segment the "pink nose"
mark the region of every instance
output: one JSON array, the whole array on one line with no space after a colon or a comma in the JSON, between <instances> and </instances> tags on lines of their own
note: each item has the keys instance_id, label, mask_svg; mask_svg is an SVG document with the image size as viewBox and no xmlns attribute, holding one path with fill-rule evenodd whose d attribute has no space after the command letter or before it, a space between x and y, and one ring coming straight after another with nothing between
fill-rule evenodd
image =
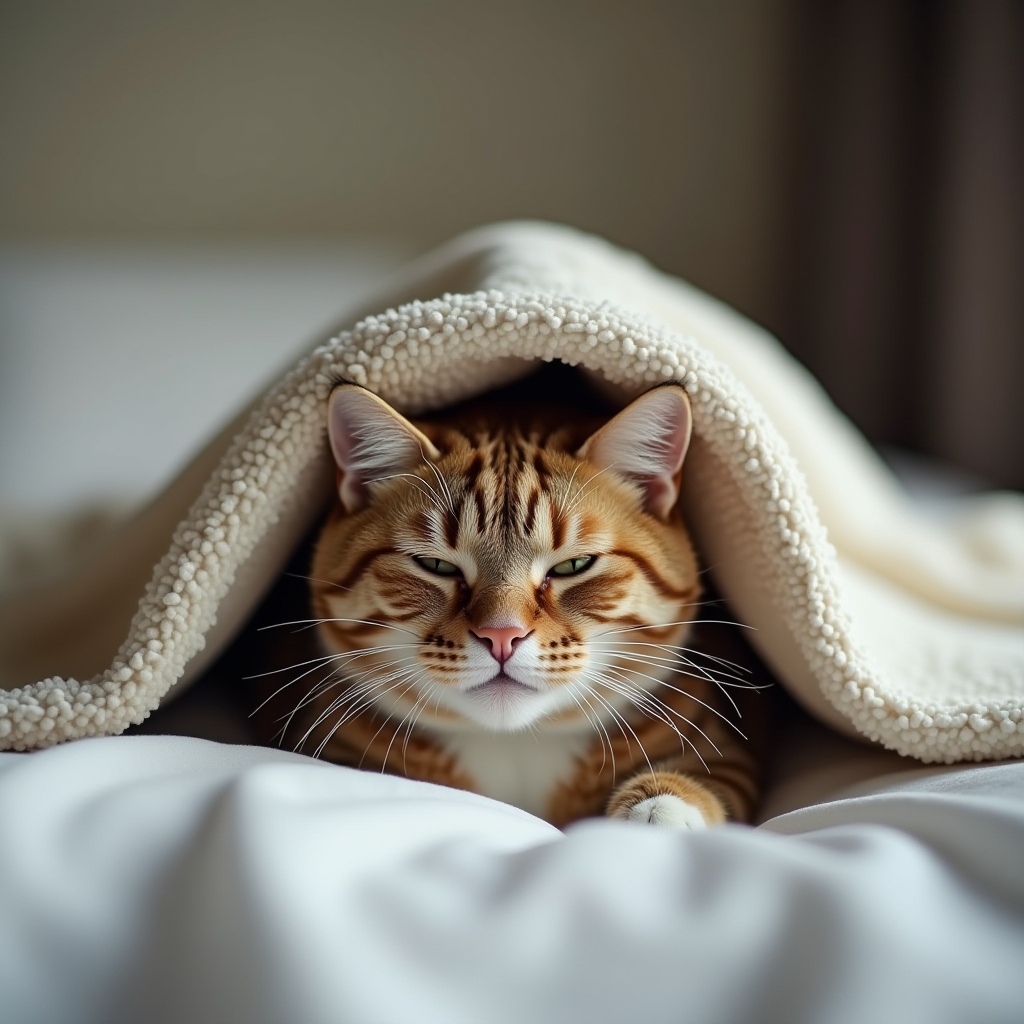
<instances>
[{"instance_id":1,"label":"pink nose","mask_svg":"<svg viewBox=\"0 0 1024 1024\"><path fill-rule=\"evenodd\" d=\"M516 645L533 632L519 626L504 628L476 627L471 632L488 645L491 655L502 664L510 658Z\"/></svg>"}]
</instances>

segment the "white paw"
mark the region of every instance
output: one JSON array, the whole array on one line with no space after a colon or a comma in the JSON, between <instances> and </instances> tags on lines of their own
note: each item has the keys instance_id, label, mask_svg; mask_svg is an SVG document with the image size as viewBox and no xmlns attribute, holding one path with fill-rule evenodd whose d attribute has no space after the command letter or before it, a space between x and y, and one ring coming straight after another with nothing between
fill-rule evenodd
<instances>
[{"instance_id":1,"label":"white paw","mask_svg":"<svg viewBox=\"0 0 1024 1024\"><path fill-rule=\"evenodd\" d=\"M681 830L702 830L707 828L707 822L699 809L676 796L663 794L642 801L616 816L629 821L634 821L663 828Z\"/></svg>"}]
</instances>

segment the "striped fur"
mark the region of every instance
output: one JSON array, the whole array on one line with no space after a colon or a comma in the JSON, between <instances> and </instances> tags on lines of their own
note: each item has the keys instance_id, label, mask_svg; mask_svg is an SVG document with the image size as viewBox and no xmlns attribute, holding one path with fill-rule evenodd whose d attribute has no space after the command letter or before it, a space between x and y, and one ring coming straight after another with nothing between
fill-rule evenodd
<instances>
[{"instance_id":1,"label":"striped fur","mask_svg":"<svg viewBox=\"0 0 1024 1024\"><path fill-rule=\"evenodd\" d=\"M319 537L311 571L312 604L325 657L313 667L311 690L294 711L291 722L307 748L331 760L479 791L511 801L558 824L627 807L662 791L689 800L708 822L748 816L754 797L748 754L717 708L712 666L680 651L699 606L700 586L695 552L675 506L681 463L689 436L689 405L682 389L644 396L608 423L561 420L551 413L470 412L453 421L409 423L371 394L346 383L331 398L331 439L339 469L339 499ZM591 556L594 560L576 575L552 574L553 566ZM498 642L511 636L511 654L500 660Z\"/></svg>"}]
</instances>

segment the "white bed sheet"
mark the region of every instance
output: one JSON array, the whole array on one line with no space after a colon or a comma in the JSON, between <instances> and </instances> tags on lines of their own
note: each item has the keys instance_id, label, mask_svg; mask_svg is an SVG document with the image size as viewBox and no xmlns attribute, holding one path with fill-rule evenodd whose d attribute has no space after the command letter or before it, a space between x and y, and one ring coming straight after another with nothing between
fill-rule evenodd
<instances>
[{"instance_id":1,"label":"white bed sheet","mask_svg":"<svg viewBox=\"0 0 1024 1024\"><path fill-rule=\"evenodd\" d=\"M356 1022L360 1024L613 1021L676 1022L1020 1022L1024 1005L1024 764L976 768L900 783L879 793L810 807L771 820L757 830L733 825L692 835L604 821L576 825L566 835L514 808L471 794L319 763L299 755L179 737L138 736L87 740L29 755L0 754L0 1018L8 1024L113 1022Z\"/></svg>"},{"instance_id":2,"label":"white bed sheet","mask_svg":"<svg viewBox=\"0 0 1024 1024\"><path fill-rule=\"evenodd\" d=\"M472 795L347 770L274 751L165 735L86 741L32 755L0 755L0 1022L361 1022L784 1021L1021 1021L1024 1014L1024 764L902 779L888 793L805 808L752 830L733 826L704 835L678 836L601 821L560 833L520 811ZM32 524L94 500L138 500L153 489L263 377L399 260L401 249L353 244L334 251L173 253L9 248L0 253L0 507L20 509ZM829 736L789 752L765 806L779 810L820 798L857 779L902 767L895 755ZM204 362L202 382L169 375L166 353L184 346ZM125 400L147 406L147 430L118 435ZM237 376L237 354L245 351L250 377ZM171 397L185 387L194 398L188 409Z\"/></svg>"}]
</instances>

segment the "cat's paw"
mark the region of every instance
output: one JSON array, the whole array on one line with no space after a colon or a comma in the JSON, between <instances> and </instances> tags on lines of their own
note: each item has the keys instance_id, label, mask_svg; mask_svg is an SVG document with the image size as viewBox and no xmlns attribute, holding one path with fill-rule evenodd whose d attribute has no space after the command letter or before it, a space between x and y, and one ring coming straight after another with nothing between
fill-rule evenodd
<instances>
[{"instance_id":1,"label":"cat's paw","mask_svg":"<svg viewBox=\"0 0 1024 1024\"><path fill-rule=\"evenodd\" d=\"M706 829L708 824L704 816L698 808L674 795L661 794L643 800L633 806L617 810L612 816L621 820L632 821L668 829L696 831Z\"/></svg>"}]
</instances>

